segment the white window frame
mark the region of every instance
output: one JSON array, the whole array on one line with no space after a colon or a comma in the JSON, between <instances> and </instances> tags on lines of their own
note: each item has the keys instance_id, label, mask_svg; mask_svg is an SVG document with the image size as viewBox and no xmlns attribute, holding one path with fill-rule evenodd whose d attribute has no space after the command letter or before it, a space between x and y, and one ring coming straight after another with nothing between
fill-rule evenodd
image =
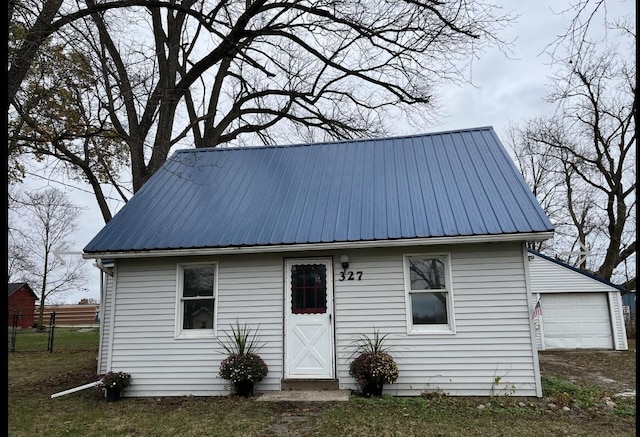
<instances>
[{"instance_id":1,"label":"white window frame","mask_svg":"<svg viewBox=\"0 0 640 437\"><path fill-rule=\"evenodd\" d=\"M174 337L177 339L190 339L213 338L217 337L218 315L218 262L195 262L193 263L181 263L177 265L176 284L176 293L175 330ZM213 329L183 329L184 308L183 303L184 267L213 267L214 271L214 280L213 286L214 314Z\"/></svg>"},{"instance_id":2,"label":"white window frame","mask_svg":"<svg viewBox=\"0 0 640 437\"><path fill-rule=\"evenodd\" d=\"M408 254L403 254L403 266L405 286L405 301L407 332L409 334L456 334L454 311L453 288L450 253L410 253ZM426 293L432 293L434 292L445 292L447 297L446 302L448 324L413 325L411 294ZM429 290L411 290L409 258L439 259L444 263L445 281L445 289Z\"/></svg>"}]
</instances>

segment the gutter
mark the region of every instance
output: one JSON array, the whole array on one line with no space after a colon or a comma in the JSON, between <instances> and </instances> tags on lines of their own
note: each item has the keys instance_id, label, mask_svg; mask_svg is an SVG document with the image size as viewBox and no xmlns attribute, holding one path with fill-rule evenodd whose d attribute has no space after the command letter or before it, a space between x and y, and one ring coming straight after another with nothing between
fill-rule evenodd
<instances>
[{"instance_id":1,"label":"gutter","mask_svg":"<svg viewBox=\"0 0 640 437\"><path fill-rule=\"evenodd\" d=\"M554 231L541 232L485 235L446 237L437 237L406 239L355 241L316 243L305 243L253 246L239 246L212 248L164 249L100 252L86 252L82 254L83 259L100 258L112 259L121 258L165 257L178 256L217 255L248 253L283 252L351 249L366 248L407 247L422 245L426 246L435 245L481 243L519 242L530 241L543 241L553 237Z\"/></svg>"}]
</instances>

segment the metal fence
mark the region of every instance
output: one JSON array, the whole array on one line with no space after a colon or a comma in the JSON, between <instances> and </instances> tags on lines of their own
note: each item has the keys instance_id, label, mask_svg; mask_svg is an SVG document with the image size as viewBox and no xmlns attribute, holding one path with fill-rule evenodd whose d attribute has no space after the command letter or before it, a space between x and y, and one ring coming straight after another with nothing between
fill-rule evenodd
<instances>
[{"instance_id":1,"label":"metal fence","mask_svg":"<svg viewBox=\"0 0 640 437\"><path fill-rule=\"evenodd\" d=\"M42 326L35 329L38 334L37 338L30 334L28 341L19 341L19 339L27 338L23 334L29 333L33 330L24 330L20 328L20 322L23 315L21 311L9 313L10 329L9 352L24 351L46 351L52 353L54 346L55 327L56 315L55 311L49 314L49 322L48 326ZM45 341L45 334L46 336L46 344Z\"/></svg>"},{"instance_id":2,"label":"metal fence","mask_svg":"<svg viewBox=\"0 0 640 437\"><path fill-rule=\"evenodd\" d=\"M9 311L9 320L11 328L11 335L9 345L9 352L15 352L16 338L18 327L23 316L22 311Z\"/></svg>"}]
</instances>

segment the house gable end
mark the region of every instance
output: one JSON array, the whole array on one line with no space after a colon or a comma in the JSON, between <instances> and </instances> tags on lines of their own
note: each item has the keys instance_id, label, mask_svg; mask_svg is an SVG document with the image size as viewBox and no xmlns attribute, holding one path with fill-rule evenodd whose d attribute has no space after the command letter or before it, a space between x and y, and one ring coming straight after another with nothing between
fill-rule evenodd
<instances>
[{"instance_id":1,"label":"house gable end","mask_svg":"<svg viewBox=\"0 0 640 437\"><path fill-rule=\"evenodd\" d=\"M561 275L570 275L577 288L581 285L585 286L588 288L598 288L605 291L615 291L626 292L624 288L584 270L577 268L552 257L531 249L527 249L529 253L536 256L543 261L551 264Z\"/></svg>"}]
</instances>

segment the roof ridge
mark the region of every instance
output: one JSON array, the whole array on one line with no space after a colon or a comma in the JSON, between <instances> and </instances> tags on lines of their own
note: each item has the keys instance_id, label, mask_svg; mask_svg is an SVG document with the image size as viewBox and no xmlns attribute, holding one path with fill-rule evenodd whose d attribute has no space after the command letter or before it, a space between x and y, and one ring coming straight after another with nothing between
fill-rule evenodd
<instances>
[{"instance_id":1,"label":"roof ridge","mask_svg":"<svg viewBox=\"0 0 640 437\"><path fill-rule=\"evenodd\" d=\"M417 138L441 135L476 131L493 130L493 126L482 126L471 128L446 130L433 132L399 135L383 137L363 138L359 138L339 140L319 142L307 143L279 144L275 145L251 146L244 146L222 147L217 146L185 149L178 149L173 153L192 153L221 151L252 150L282 148L320 146L321 145L335 145L349 143L357 143L377 141Z\"/></svg>"}]
</instances>

